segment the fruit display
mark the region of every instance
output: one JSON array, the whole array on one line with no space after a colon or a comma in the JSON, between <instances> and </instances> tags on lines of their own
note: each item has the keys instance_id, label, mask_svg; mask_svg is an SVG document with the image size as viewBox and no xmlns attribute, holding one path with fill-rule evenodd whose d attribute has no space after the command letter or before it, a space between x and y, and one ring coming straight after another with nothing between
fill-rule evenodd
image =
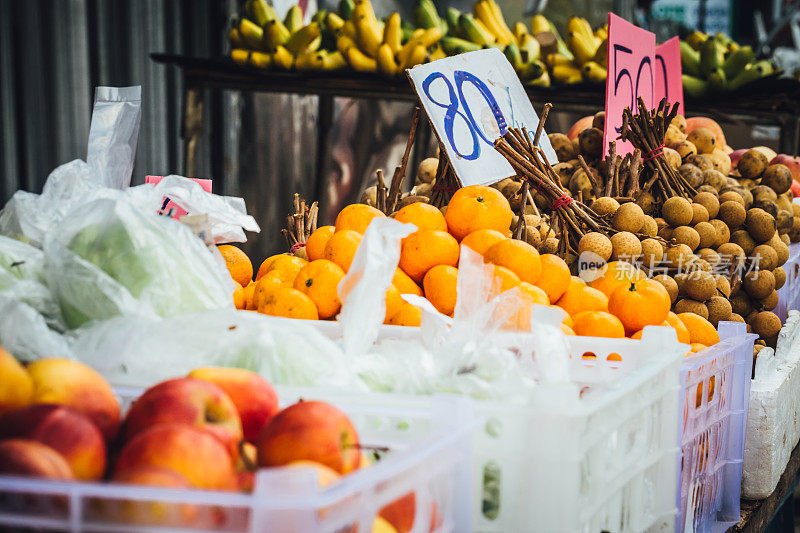
<instances>
[{"instance_id":1,"label":"fruit display","mask_svg":"<svg viewBox=\"0 0 800 533\"><path fill-rule=\"evenodd\" d=\"M25 367L0 346L0 372L4 380L0 392L0 476L34 477L61 480L97 481L157 487L251 492L256 468L306 469L315 473L320 486L326 486L354 471L368 467L378 457L360 443L358 433L346 414L329 403L304 399L281 409L275 389L257 373L238 368L198 367L187 376L168 380L146 389L123 414L117 397L107 382L93 369L77 361L62 359L41 359ZM160 525L191 527L201 514L182 503L177 518L166 511L167 503L129 502L122 507L122 519L155 521ZM411 530L414 520L415 493L411 493L382 508L371 531L388 533Z\"/></svg>"},{"instance_id":2,"label":"fruit display","mask_svg":"<svg viewBox=\"0 0 800 533\"><path fill-rule=\"evenodd\" d=\"M680 42L681 62L684 92L693 97L698 98L736 90L752 82L770 76L776 72L774 65L767 59L759 59L750 45L741 45L723 33L711 35L695 30Z\"/></svg>"}]
</instances>

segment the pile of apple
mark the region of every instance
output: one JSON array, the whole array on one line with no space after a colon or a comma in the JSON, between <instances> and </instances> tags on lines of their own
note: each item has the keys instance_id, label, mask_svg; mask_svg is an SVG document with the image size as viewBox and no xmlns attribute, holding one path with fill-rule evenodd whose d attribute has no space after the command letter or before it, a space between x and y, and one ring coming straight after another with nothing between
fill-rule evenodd
<instances>
[{"instance_id":1,"label":"pile of apple","mask_svg":"<svg viewBox=\"0 0 800 533\"><path fill-rule=\"evenodd\" d=\"M98 481L174 488L243 491L252 490L256 467L302 468L315 470L319 486L329 485L345 475L370 464L359 443L359 437L349 418L337 408L322 401L302 401L280 410L276 390L260 376L244 369L207 367L194 370L188 376L164 381L144 391L131 405L124 417L114 390L95 370L79 362L65 359L42 359L25 367L0 346L0 475L87 481ZM412 492L383 508L373 524L373 532L391 533L409 531L413 526L416 496ZM182 512L183 526L197 518L196 512ZM433 527L439 521L434 511Z\"/></svg>"}]
</instances>

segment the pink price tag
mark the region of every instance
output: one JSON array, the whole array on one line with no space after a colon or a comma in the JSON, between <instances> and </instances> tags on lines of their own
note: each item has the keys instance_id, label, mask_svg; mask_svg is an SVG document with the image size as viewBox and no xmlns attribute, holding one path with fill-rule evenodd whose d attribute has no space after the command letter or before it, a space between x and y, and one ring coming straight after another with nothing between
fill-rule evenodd
<instances>
[{"instance_id":1,"label":"pink price tag","mask_svg":"<svg viewBox=\"0 0 800 533\"><path fill-rule=\"evenodd\" d=\"M634 148L629 142L623 142L618 139L623 119L623 110L629 106L634 113L638 106L637 100L640 95L648 108L653 108L655 84L655 35L628 22L619 16L608 13L608 73L606 87L604 139L604 156L608 153L609 142L616 141L616 153L622 155L633 152Z\"/></svg>"},{"instance_id":2,"label":"pink price tag","mask_svg":"<svg viewBox=\"0 0 800 533\"><path fill-rule=\"evenodd\" d=\"M679 103L678 113L685 116L683 94L682 74L679 37L675 36L656 47L655 58L656 70L655 99L653 103L657 104L665 97L670 105Z\"/></svg>"},{"instance_id":3,"label":"pink price tag","mask_svg":"<svg viewBox=\"0 0 800 533\"><path fill-rule=\"evenodd\" d=\"M164 197L162 200L162 204L158 214L167 214L172 218L179 219L183 216L188 214L186 210L185 210L175 203L168 197ZM212 179L188 178L200 185L205 192L212 193ZM155 176L147 175L145 183L155 185L165 178L162 176Z\"/></svg>"}]
</instances>

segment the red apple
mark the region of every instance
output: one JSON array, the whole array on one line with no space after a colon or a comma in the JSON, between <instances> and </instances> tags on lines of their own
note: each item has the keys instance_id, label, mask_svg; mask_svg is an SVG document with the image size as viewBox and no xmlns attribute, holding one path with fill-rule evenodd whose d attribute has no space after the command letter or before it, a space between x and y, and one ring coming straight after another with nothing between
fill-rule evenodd
<instances>
[{"instance_id":1,"label":"red apple","mask_svg":"<svg viewBox=\"0 0 800 533\"><path fill-rule=\"evenodd\" d=\"M172 526L181 526L185 527L191 525L198 515L198 509L193 505L144 500L125 500L117 502L118 507L112 507L108 510L113 522L122 518L125 522L145 525ZM113 482L126 484L185 489L192 487L184 476L173 470L151 465L143 465L129 468L116 473L112 479Z\"/></svg>"},{"instance_id":2,"label":"red apple","mask_svg":"<svg viewBox=\"0 0 800 533\"><path fill-rule=\"evenodd\" d=\"M255 443L266 420L279 411L278 396L271 384L259 375L251 371L237 368L213 367L204 367L193 370L188 376L208 381L217 385L230 397L237 409L241 420L244 438L249 442Z\"/></svg>"},{"instance_id":3,"label":"red apple","mask_svg":"<svg viewBox=\"0 0 800 533\"><path fill-rule=\"evenodd\" d=\"M101 375L89 366L74 360L52 358L35 361L26 368L33 380L34 386L33 403L49 403L65 405L84 414L98 426L106 439L110 440L115 437L120 423L120 407L117 399L110 386Z\"/></svg>"},{"instance_id":4,"label":"red apple","mask_svg":"<svg viewBox=\"0 0 800 533\"><path fill-rule=\"evenodd\" d=\"M794 198L800 197L800 182L793 180L790 189L792 193Z\"/></svg>"},{"instance_id":5,"label":"red apple","mask_svg":"<svg viewBox=\"0 0 800 533\"><path fill-rule=\"evenodd\" d=\"M157 424L168 423L181 423L190 425L209 432L221 441L234 457L238 455L238 444L242 439L242 428L236 408L232 401L221 388L207 381L186 377L162 382L145 391L132 405L125 419L125 439L129 440L139 433Z\"/></svg>"},{"instance_id":6,"label":"red apple","mask_svg":"<svg viewBox=\"0 0 800 533\"><path fill-rule=\"evenodd\" d=\"M309 460L324 464L340 474L345 474L358 468L360 464L360 447L356 430L345 414L332 405L318 401L301 401L288 407L274 416L265 424L258 441L258 466L281 466L299 460Z\"/></svg>"},{"instance_id":7,"label":"red apple","mask_svg":"<svg viewBox=\"0 0 800 533\"><path fill-rule=\"evenodd\" d=\"M794 180L800 180L800 158L789 156L785 154L779 154L774 158L770 161L770 165L778 164L782 164L789 168L790 171Z\"/></svg>"},{"instance_id":8,"label":"red apple","mask_svg":"<svg viewBox=\"0 0 800 533\"><path fill-rule=\"evenodd\" d=\"M582 118L575 122L568 132L567 137L571 140L577 138L578 136L584 129L592 127L594 116L587 116Z\"/></svg>"},{"instance_id":9,"label":"red apple","mask_svg":"<svg viewBox=\"0 0 800 533\"><path fill-rule=\"evenodd\" d=\"M8 439L0 442L0 475L24 476L71 480L74 476L71 468L64 457L51 447L34 440L26 439Z\"/></svg>"},{"instance_id":10,"label":"red apple","mask_svg":"<svg viewBox=\"0 0 800 533\"><path fill-rule=\"evenodd\" d=\"M126 470L153 467L171 470L182 476L193 487L208 489L233 490L237 488L237 478L233 465L233 460L225 446L213 435L209 432L191 425L179 423L169 424L162 423L140 432L125 445L120 454L115 469L115 479L124 478Z\"/></svg>"},{"instance_id":11,"label":"red apple","mask_svg":"<svg viewBox=\"0 0 800 533\"><path fill-rule=\"evenodd\" d=\"M52 404L38 404L25 408L7 413L0 418L0 439L11 438L31 439L51 447L61 454L70 466L76 478L83 480L99 480L105 471L106 459L106 445L100 430L85 416L69 407Z\"/></svg>"},{"instance_id":12,"label":"red apple","mask_svg":"<svg viewBox=\"0 0 800 533\"><path fill-rule=\"evenodd\" d=\"M735 170L741 157L750 149L738 149L729 154L731 162L732 169Z\"/></svg>"},{"instance_id":13,"label":"red apple","mask_svg":"<svg viewBox=\"0 0 800 533\"><path fill-rule=\"evenodd\" d=\"M409 533L413 528L416 509L416 500L415 493L411 492L389 504L385 506L380 510L379 515L387 521L400 533Z\"/></svg>"}]
</instances>

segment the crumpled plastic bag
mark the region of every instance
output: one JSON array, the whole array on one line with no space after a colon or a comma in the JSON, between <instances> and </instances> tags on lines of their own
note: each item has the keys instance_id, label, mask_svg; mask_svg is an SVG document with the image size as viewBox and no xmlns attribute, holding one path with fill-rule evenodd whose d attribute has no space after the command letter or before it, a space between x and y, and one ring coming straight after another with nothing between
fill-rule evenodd
<instances>
[{"instance_id":1,"label":"crumpled plastic bag","mask_svg":"<svg viewBox=\"0 0 800 533\"><path fill-rule=\"evenodd\" d=\"M167 316L232 306L233 283L218 252L207 248L184 224L142 208L141 202L148 196L161 198L159 193L150 188L135 195L117 192L116 198L102 198L77 207L63 218L48 234L44 244L46 281L61 309L66 325L70 328L76 328L91 320L104 320L117 315L128 315L132 317Z\"/></svg>"},{"instance_id":2,"label":"crumpled plastic bag","mask_svg":"<svg viewBox=\"0 0 800 533\"><path fill-rule=\"evenodd\" d=\"M101 87L96 87L86 160L102 186L115 189L126 189L130 184L137 144L141 117L141 86L123 87Z\"/></svg>"},{"instance_id":3,"label":"crumpled plastic bag","mask_svg":"<svg viewBox=\"0 0 800 533\"><path fill-rule=\"evenodd\" d=\"M0 291L0 344L17 358L23 361L31 361L48 357L74 358L65 338L49 327L45 317L30 305L5 291Z\"/></svg>"},{"instance_id":4,"label":"crumpled plastic bag","mask_svg":"<svg viewBox=\"0 0 800 533\"><path fill-rule=\"evenodd\" d=\"M230 366L248 369L259 373L271 382L303 386L318 385L349 390L366 389L348 369L343 355L334 342L303 321L275 318L247 311L217 310L160 319L151 317L136 320L120 317L88 325L70 333L71 348L80 360L95 368L114 385L145 387L162 380L184 375L198 366Z\"/></svg>"}]
</instances>

